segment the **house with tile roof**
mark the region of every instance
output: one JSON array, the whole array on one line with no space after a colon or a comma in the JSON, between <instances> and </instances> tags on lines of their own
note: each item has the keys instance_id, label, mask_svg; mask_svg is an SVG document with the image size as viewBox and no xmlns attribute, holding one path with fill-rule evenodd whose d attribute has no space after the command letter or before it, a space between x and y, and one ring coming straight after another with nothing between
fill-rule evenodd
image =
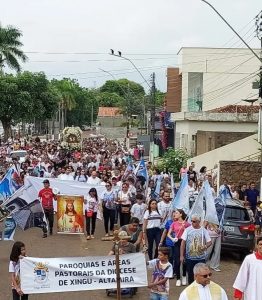
<instances>
[{"instance_id":1,"label":"house with tile roof","mask_svg":"<svg viewBox=\"0 0 262 300\"><path fill-rule=\"evenodd\" d=\"M100 125L100 126L105 128L120 127L125 121L125 119L123 115L118 107L99 107L97 119L97 121Z\"/></svg>"}]
</instances>

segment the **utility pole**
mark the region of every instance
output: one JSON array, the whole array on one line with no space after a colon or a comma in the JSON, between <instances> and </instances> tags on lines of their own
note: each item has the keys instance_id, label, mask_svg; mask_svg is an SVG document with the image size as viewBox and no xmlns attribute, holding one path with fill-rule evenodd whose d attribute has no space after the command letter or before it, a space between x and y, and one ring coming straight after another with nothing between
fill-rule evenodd
<instances>
[{"instance_id":1,"label":"utility pole","mask_svg":"<svg viewBox=\"0 0 262 300\"><path fill-rule=\"evenodd\" d=\"M151 98L150 96L151 103L150 108L150 156L149 158L153 165L154 161L154 147L155 129L155 88L155 73L153 73L152 76Z\"/></svg>"},{"instance_id":2,"label":"utility pole","mask_svg":"<svg viewBox=\"0 0 262 300\"><path fill-rule=\"evenodd\" d=\"M259 123L258 130L258 141L260 144L260 156L261 170L260 189L260 200L262 200L262 194L261 196L262 186L262 10L256 17L256 30L257 36L260 41L260 61L261 59L259 82L259 97L258 99L260 108L259 113L259 120L258 125Z\"/></svg>"},{"instance_id":3,"label":"utility pole","mask_svg":"<svg viewBox=\"0 0 262 300\"><path fill-rule=\"evenodd\" d=\"M261 145L262 148L262 10L257 16L256 19L256 30L257 36L260 41L260 49L261 47L260 56L261 64L260 68L259 89L259 103L260 107L259 116L259 120L258 137L258 141ZM261 163L262 161L262 149L261 150ZM261 171L262 173L262 168Z\"/></svg>"},{"instance_id":4,"label":"utility pole","mask_svg":"<svg viewBox=\"0 0 262 300\"><path fill-rule=\"evenodd\" d=\"M260 62L260 66L259 93L259 102L260 108L259 112L258 131L258 142L260 143L261 153L261 165L262 163L262 10L256 17L256 29L257 35L261 42L261 47L260 56L256 53L240 35L215 8L215 7L206 0L200 0L203 2L213 9L213 10L227 25L239 38L247 47ZM261 167L261 191L262 189L262 165Z\"/></svg>"}]
</instances>

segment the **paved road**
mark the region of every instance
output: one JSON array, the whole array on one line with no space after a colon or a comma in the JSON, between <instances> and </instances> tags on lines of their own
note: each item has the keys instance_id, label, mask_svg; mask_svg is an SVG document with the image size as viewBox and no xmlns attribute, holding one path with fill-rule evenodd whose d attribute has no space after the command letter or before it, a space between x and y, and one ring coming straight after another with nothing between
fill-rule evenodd
<instances>
[{"instance_id":1,"label":"paved road","mask_svg":"<svg viewBox=\"0 0 262 300\"><path fill-rule=\"evenodd\" d=\"M98 220L98 227L96 237L94 240L86 241L84 236L71 236L55 234L47 239L42 239L41 229L31 229L25 232L19 231L15 234L15 239L23 241L26 245L28 255L36 257L56 257L79 256L106 255L112 246L111 242L102 242L100 239L104 233L103 230L102 223ZM214 274L213 279L216 282L222 285L227 291L230 300L233 299L232 294L232 285L241 262L239 260L237 256L229 253L224 253L222 260L222 272ZM9 256L12 245L12 242L4 242L0 241L0 300L11 300L11 294L10 281L8 271ZM63 293L58 293L42 295L31 295L29 300L58 300L85 299L100 300L114 298L112 297L108 298L103 290L98 291L77 292ZM170 280L171 292L170 299L177 300L179 295L183 288L179 288L175 287L175 280ZM147 288L139 288L138 294L133 298L137 300L145 300L150 298L148 296L149 292Z\"/></svg>"}]
</instances>

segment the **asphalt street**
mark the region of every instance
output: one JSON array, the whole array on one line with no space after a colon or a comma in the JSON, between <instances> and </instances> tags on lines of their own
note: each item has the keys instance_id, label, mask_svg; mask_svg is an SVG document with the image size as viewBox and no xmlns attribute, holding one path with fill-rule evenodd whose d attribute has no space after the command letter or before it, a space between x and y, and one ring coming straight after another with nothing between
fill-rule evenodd
<instances>
[{"instance_id":1,"label":"asphalt street","mask_svg":"<svg viewBox=\"0 0 262 300\"><path fill-rule=\"evenodd\" d=\"M63 235L54 233L54 235L43 240L41 230L36 228L28 230L24 232L17 230L15 237L16 241L20 240L24 242L26 246L28 256L39 257L61 257L78 256L107 255L112 246L112 242L105 242L100 240L104 233L102 223L98 220L95 239L87 241L83 235ZM231 253L227 252L222 255L221 272L213 272L212 280L221 285L226 291L230 300L234 298L232 296L233 292L232 285L241 263L237 253ZM1 276L0 285L0 300L7 300L11 299L11 285L10 276L8 273L9 255L13 242L5 241L0 241L0 272ZM96 291L72 292L35 295L30 295L29 300L53 300L90 299L95 300L110 299L114 299L114 296L107 297L105 290L98 290ZM175 287L175 278L170 281L170 295L169 299L177 300L184 287ZM149 299L149 290L145 287L138 289L138 293L132 299L142 300ZM150 272L148 275L150 279Z\"/></svg>"}]
</instances>

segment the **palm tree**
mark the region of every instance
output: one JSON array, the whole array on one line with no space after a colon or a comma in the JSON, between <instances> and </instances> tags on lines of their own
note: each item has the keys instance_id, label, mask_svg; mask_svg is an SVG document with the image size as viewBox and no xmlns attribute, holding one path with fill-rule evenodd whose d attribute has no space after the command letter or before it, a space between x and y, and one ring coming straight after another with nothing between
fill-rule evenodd
<instances>
[{"instance_id":1,"label":"palm tree","mask_svg":"<svg viewBox=\"0 0 262 300\"><path fill-rule=\"evenodd\" d=\"M71 80L65 79L61 79L63 80L53 80L52 82L56 89L58 94L59 99L60 97L58 116L58 120L60 124L60 129L62 129L66 126L67 122L67 111L70 111L76 107L75 92L75 85Z\"/></svg>"},{"instance_id":2,"label":"palm tree","mask_svg":"<svg viewBox=\"0 0 262 300\"><path fill-rule=\"evenodd\" d=\"M23 44L20 40L22 36L22 34L20 30L12 26L3 27L0 23L0 72L2 71L4 66L6 65L10 68L15 70L19 73L21 71L21 67L19 63L19 59L23 62L27 61L27 57L20 48L24 45Z\"/></svg>"}]
</instances>

